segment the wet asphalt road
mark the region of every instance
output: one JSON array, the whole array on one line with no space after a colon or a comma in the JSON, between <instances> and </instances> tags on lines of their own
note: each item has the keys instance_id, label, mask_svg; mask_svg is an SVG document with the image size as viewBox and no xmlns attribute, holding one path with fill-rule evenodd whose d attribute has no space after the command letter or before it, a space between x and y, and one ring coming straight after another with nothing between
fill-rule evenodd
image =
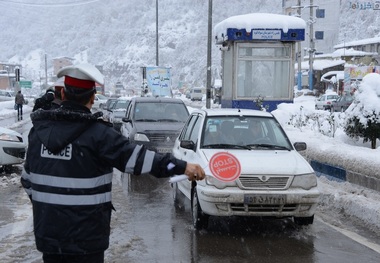
<instances>
[{"instance_id":1,"label":"wet asphalt road","mask_svg":"<svg viewBox=\"0 0 380 263\"><path fill-rule=\"evenodd\" d=\"M116 209L112 216L112 227L110 247L106 252L106 262L232 262L303 262L379 262L380 254L367 246L352 239L326 222L317 214L313 225L305 227L300 227L294 224L291 219L275 220L264 220L248 218L211 218L208 230L197 231L192 227L189 201L180 202L180 206L175 206L170 185L167 179L159 179L149 176L139 177L126 175L115 170L113 193L113 202ZM30 128L30 124L24 116L24 124L16 128L26 136ZM3 220L13 220L12 213L7 209L0 209ZM24 244L19 244L24 251L35 251L34 245L29 240ZM41 261L23 261L6 261L8 262L39 262ZM10 193L2 198L17 199L9 197ZM19 195L22 190L18 189L15 193ZM29 231L28 238L32 238Z\"/></svg>"},{"instance_id":2,"label":"wet asphalt road","mask_svg":"<svg viewBox=\"0 0 380 263\"><path fill-rule=\"evenodd\" d=\"M121 187L116 196L115 206L119 213L125 214L127 227L123 228L128 236L138 240L135 248L126 253L127 262L253 262L379 262L380 255L369 248L352 240L326 224L317 217L313 225L305 227L300 227L296 225L289 219L264 220L248 218L233 218L227 219L211 218L208 230L195 231L191 223L190 205L185 202L180 202L180 206L175 207L171 188L167 179L157 179L150 176L140 177L124 175L116 188Z\"/></svg>"}]
</instances>

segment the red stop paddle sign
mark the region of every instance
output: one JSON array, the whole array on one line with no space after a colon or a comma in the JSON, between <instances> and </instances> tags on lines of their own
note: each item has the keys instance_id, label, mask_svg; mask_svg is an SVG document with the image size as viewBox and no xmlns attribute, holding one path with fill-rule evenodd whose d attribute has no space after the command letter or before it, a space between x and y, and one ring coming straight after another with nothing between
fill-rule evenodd
<instances>
[{"instance_id":1,"label":"red stop paddle sign","mask_svg":"<svg viewBox=\"0 0 380 263\"><path fill-rule=\"evenodd\" d=\"M211 171L212 174L218 179L225 182L230 182L235 180L240 176L241 168L239 160L233 155L227 152L221 152L213 155L209 163L209 167Z\"/></svg>"}]
</instances>

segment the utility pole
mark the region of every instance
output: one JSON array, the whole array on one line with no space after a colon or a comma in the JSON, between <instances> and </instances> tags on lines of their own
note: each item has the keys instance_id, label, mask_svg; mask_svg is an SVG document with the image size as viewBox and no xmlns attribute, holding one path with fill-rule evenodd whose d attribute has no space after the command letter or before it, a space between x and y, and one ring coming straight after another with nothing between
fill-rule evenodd
<instances>
[{"instance_id":1,"label":"utility pole","mask_svg":"<svg viewBox=\"0 0 380 263\"><path fill-rule=\"evenodd\" d=\"M48 82L47 67L47 54L45 54L45 89L49 88L48 87Z\"/></svg>"},{"instance_id":2,"label":"utility pole","mask_svg":"<svg viewBox=\"0 0 380 263\"><path fill-rule=\"evenodd\" d=\"M159 64L159 55L158 51L159 53L158 46L158 0L156 0L156 66L160 65Z\"/></svg>"},{"instance_id":3,"label":"utility pole","mask_svg":"<svg viewBox=\"0 0 380 263\"><path fill-rule=\"evenodd\" d=\"M208 15L208 32L207 51L207 80L206 99L206 107L207 109L211 108L210 102L211 98L211 42L212 36L211 38L212 32L212 0L209 0Z\"/></svg>"},{"instance_id":4,"label":"utility pole","mask_svg":"<svg viewBox=\"0 0 380 263\"><path fill-rule=\"evenodd\" d=\"M312 90L313 90L313 56L315 49L315 43L313 37L314 32L313 31L313 26L314 22L313 15L313 0L310 0L310 19L309 17L310 22L309 39L310 39L309 54L309 89Z\"/></svg>"},{"instance_id":5,"label":"utility pole","mask_svg":"<svg viewBox=\"0 0 380 263\"><path fill-rule=\"evenodd\" d=\"M297 80L297 84L298 90L301 90L302 88L302 80L301 63L301 44L300 40L297 44L297 63L298 69ZM301 0L298 0L297 4L298 8L297 9L297 13L300 19L301 17Z\"/></svg>"}]
</instances>

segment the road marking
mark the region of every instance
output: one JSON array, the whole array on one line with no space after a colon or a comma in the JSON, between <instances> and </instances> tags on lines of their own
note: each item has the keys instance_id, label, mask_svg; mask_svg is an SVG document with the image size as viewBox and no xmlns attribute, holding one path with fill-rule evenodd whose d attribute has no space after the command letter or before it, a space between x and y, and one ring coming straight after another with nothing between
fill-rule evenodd
<instances>
[{"instance_id":1,"label":"road marking","mask_svg":"<svg viewBox=\"0 0 380 263\"><path fill-rule=\"evenodd\" d=\"M373 243L364 237L358 234L345 229L340 228L336 226L332 225L328 223L322 219L318 217L318 220L329 226L339 232L353 240L367 247L380 254L380 245Z\"/></svg>"}]
</instances>

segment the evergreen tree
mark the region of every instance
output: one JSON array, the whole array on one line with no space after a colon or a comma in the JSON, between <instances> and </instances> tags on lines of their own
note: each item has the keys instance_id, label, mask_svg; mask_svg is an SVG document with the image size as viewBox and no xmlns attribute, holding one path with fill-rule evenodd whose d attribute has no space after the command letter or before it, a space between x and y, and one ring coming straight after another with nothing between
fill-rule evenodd
<instances>
[{"instance_id":1,"label":"evergreen tree","mask_svg":"<svg viewBox=\"0 0 380 263\"><path fill-rule=\"evenodd\" d=\"M376 149L376 140L380 138L380 75L376 73L370 73L365 76L357 91L355 93L354 100L350 107L346 110L347 118L344 130L349 137L358 139L363 137L363 143L370 141L372 149Z\"/></svg>"}]
</instances>

